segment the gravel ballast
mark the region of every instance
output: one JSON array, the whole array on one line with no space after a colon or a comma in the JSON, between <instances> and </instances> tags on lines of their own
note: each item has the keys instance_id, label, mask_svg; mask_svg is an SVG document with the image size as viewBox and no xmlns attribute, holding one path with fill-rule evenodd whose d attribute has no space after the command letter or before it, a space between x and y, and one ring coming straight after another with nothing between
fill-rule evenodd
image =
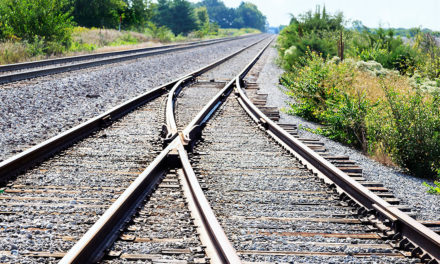
<instances>
[{"instance_id":1,"label":"gravel ballast","mask_svg":"<svg viewBox=\"0 0 440 264\"><path fill-rule=\"evenodd\" d=\"M264 37L259 35L248 38L182 51L145 58L60 74L0 86L0 100L1 104L0 119L0 160L4 160L25 149L87 120L139 94L191 72L234 52Z\"/></svg>"},{"instance_id":2,"label":"gravel ballast","mask_svg":"<svg viewBox=\"0 0 440 264\"><path fill-rule=\"evenodd\" d=\"M363 170L364 177L368 180L379 181L392 191L396 197L415 211L417 215L417 219L424 220L440 220L440 196L427 193L427 188L421 184L425 181L432 183L432 182L403 173L397 169L385 166L375 161L356 150L322 136L300 129L299 136L307 138L318 138L324 143L329 152L335 155L344 155L349 156L351 160L356 161ZM267 62L263 68L259 76L258 81L261 93L269 93L267 104L269 106L276 106L281 110L288 107L286 101L290 100L288 96L281 91L279 87L278 80L283 71L276 64L277 53L276 48L273 46L268 49L266 58ZM280 123L286 123L297 124L302 127L316 129L318 125L296 116L289 115L281 112L281 116Z\"/></svg>"},{"instance_id":3,"label":"gravel ballast","mask_svg":"<svg viewBox=\"0 0 440 264\"><path fill-rule=\"evenodd\" d=\"M339 198L328 191L328 187L324 184L285 150L271 139L264 131L260 130L241 107L236 98L230 97L208 123L202 133L203 140L196 145L191 161L204 190L206 196L220 224L243 262L292 263L412 263L418 260L404 258L401 254L373 233L371 227L363 224L357 219L352 207L341 204Z\"/></svg>"}]
</instances>

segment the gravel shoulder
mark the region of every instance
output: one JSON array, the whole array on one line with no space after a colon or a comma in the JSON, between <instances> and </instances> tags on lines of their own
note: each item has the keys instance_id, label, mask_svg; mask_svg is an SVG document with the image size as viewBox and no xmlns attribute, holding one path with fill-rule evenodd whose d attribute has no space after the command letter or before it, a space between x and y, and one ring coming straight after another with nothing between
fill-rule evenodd
<instances>
[{"instance_id":1,"label":"gravel shoulder","mask_svg":"<svg viewBox=\"0 0 440 264\"><path fill-rule=\"evenodd\" d=\"M21 151L91 118L139 94L184 75L240 49L263 37L261 36L254 36L249 38L181 51L91 68L33 79L0 86L0 161L8 158Z\"/></svg>"},{"instance_id":2,"label":"gravel shoulder","mask_svg":"<svg viewBox=\"0 0 440 264\"><path fill-rule=\"evenodd\" d=\"M332 154L349 156L351 160L355 161L362 167L365 178L374 181L380 181L395 194L397 198L401 199L402 203L411 207L417 214L417 219L430 220L440 220L440 196L427 193L427 188L422 184L425 180L403 173L393 168L385 166L375 161L356 150L322 136L301 129L299 133L301 137L313 138L317 138L321 140ZM276 65L277 53L276 49L273 44L267 51L266 61L257 81L258 82L262 93L268 93L268 98L267 105L272 106L276 106L281 110L288 107L287 101L289 101L289 97L283 93L277 80L283 71ZM307 121L299 117L286 114L281 112L281 116L280 123L288 123L297 124L307 128L318 128L317 124Z\"/></svg>"}]
</instances>

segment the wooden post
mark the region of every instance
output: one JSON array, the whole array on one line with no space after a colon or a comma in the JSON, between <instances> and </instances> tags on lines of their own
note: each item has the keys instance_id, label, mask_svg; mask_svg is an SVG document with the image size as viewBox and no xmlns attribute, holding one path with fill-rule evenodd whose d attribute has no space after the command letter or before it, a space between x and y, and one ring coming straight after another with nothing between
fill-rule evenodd
<instances>
[{"instance_id":1,"label":"wooden post","mask_svg":"<svg viewBox=\"0 0 440 264\"><path fill-rule=\"evenodd\" d=\"M342 30L340 33L340 39L339 39L337 44L338 46L338 55L341 61L345 60L344 59L344 46L345 46L343 41Z\"/></svg>"}]
</instances>

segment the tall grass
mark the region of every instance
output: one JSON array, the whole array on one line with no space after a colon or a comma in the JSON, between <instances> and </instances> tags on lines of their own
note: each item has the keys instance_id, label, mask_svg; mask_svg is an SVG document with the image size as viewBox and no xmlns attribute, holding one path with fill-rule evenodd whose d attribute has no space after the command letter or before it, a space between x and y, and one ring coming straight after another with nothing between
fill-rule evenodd
<instances>
[{"instance_id":1,"label":"tall grass","mask_svg":"<svg viewBox=\"0 0 440 264\"><path fill-rule=\"evenodd\" d=\"M25 44L23 43L8 41L6 42L0 43L0 64L8 64L17 62L22 60L26 60L29 59L30 55Z\"/></svg>"}]
</instances>

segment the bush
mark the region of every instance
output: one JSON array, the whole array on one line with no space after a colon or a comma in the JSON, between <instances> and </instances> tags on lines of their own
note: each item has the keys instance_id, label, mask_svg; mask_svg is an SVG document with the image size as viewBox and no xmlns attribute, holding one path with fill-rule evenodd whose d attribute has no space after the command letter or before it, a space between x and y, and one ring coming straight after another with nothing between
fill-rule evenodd
<instances>
[{"instance_id":1,"label":"bush","mask_svg":"<svg viewBox=\"0 0 440 264\"><path fill-rule=\"evenodd\" d=\"M119 37L114 41L108 44L111 46L117 46L126 45L135 44L139 43L139 40L130 34L129 33L125 33L125 34L120 37Z\"/></svg>"},{"instance_id":2,"label":"bush","mask_svg":"<svg viewBox=\"0 0 440 264\"><path fill-rule=\"evenodd\" d=\"M33 43L36 39L49 43L48 51L54 50L58 52L59 48L55 43L59 43L64 46L68 46L71 40L72 24L72 18L69 12L65 11L68 3L67 0L2 0L0 4L0 32L7 32L2 34L4 38L9 38L16 37Z\"/></svg>"},{"instance_id":3,"label":"bush","mask_svg":"<svg viewBox=\"0 0 440 264\"><path fill-rule=\"evenodd\" d=\"M157 39L161 42L171 42L174 38L175 36L171 30L164 26L159 27L155 24L151 22L148 22L148 26L146 29L146 34L150 36L155 39Z\"/></svg>"},{"instance_id":4,"label":"bush","mask_svg":"<svg viewBox=\"0 0 440 264\"><path fill-rule=\"evenodd\" d=\"M294 101L289 112L325 125L316 131L326 136L370 153L384 153L392 158L394 162L420 177L434 177L436 170L440 168L440 93L439 89L429 92L417 86L412 87L406 78L390 71L385 74L373 75L365 71L379 72L384 70L379 63L356 63L350 60L343 61L333 60L326 61L320 56L314 52L309 52L301 63L306 66L294 66L291 71L282 75L281 82L288 90L287 94L293 97Z\"/></svg>"},{"instance_id":5,"label":"bush","mask_svg":"<svg viewBox=\"0 0 440 264\"><path fill-rule=\"evenodd\" d=\"M355 64L350 61L336 64L333 61L325 62L323 58L314 52L308 52L308 59L303 60L304 67L295 66L292 73L283 75L282 82L289 90L288 94L294 97L295 103L291 104L291 113L299 115L309 120L319 122L325 125L325 128L317 131L331 138L360 148L366 152L367 150L367 133L366 122L367 110L375 105L367 101L364 90L351 91L354 79Z\"/></svg>"},{"instance_id":6,"label":"bush","mask_svg":"<svg viewBox=\"0 0 440 264\"><path fill-rule=\"evenodd\" d=\"M440 166L440 78L440 49L432 36L418 33L413 46L404 43L400 37L395 37L394 31L381 29L373 30L358 25L355 30L348 31L341 28L343 23L342 16L327 16L324 10L322 16L318 10L313 14L309 12L301 16L299 20L293 17L290 25L283 29L278 40L278 46L281 64L287 71L281 78L281 83L288 89L287 94L294 98L289 112L325 125L316 131L339 141L356 147L372 154L378 154L389 164L389 156L396 163L419 177L435 177ZM342 61L338 58L329 60L341 46L345 46L346 53L350 58ZM342 30L346 46L338 43L338 36Z\"/></svg>"},{"instance_id":7,"label":"bush","mask_svg":"<svg viewBox=\"0 0 440 264\"><path fill-rule=\"evenodd\" d=\"M321 14L318 6L316 13L308 12L300 16L299 20L292 18L292 23L281 31L278 43L283 68L290 70L292 66L296 65L302 61L300 58L305 56L310 50L321 54L325 58L336 56L338 51L336 44L340 33L344 31L343 22L343 17L341 13L333 15L328 14L324 8Z\"/></svg>"},{"instance_id":8,"label":"bush","mask_svg":"<svg viewBox=\"0 0 440 264\"><path fill-rule=\"evenodd\" d=\"M352 56L357 57L364 61L375 61L380 63L384 67L388 69L394 69L399 71L403 75L407 74L412 75L419 61L417 51L413 49L410 45L404 43L400 37L395 37L394 30L392 29L385 30L381 28L376 30L372 30L365 28L360 32L354 32L348 40L348 46L349 48L348 53Z\"/></svg>"},{"instance_id":9,"label":"bush","mask_svg":"<svg viewBox=\"0 0 440 264\"><path fill-rule=\"evenodd\" d=\"M87 43L73 42L70 48L70 51L75 52L83 51L87 51L89 52L93 51L97 49L97 46L95 44Z\"/></svg>"},{"instance_id":10,"label":"bush","mask_svg":"<svg viewBox=\"0 0 440 264\"><path fill-rule=\"evenodd\" d=\"M410 92L404 93L384 84L383 88L386 93L386 102L389 107L383 113L391 124L389 127L383 127L380 132L382 140L395 161L415 174L422 177L434 177L440 166L440 93L427 94L417 88Z\"/></svg>"},{"instance_id":11,"label":"bush","mask_svg":"<svg viewBox=\"0 0 440 264\"><path fill-rule=\"evenodd\" d=\"M432 34L419 32L415 38L415 42L414 47L418 50L420 58L418 65L419 72L425 76L432 79L436 79L440 78L440 46Z\"/></svg>"}]
</instances>

